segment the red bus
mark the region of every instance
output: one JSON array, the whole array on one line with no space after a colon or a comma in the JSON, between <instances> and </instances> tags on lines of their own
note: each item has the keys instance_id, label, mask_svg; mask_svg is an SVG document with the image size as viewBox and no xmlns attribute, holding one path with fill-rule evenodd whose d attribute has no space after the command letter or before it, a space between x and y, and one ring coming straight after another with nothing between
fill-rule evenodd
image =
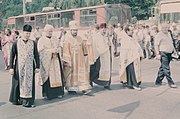
<instances>
[{"instance_id":1,"label":"red bus","mask_svg":"<svg viewBox=\"0 0 180 119\"><path fill-rule=\"evenodd\" d=\"M24 24L28 24L32 25L33 28L37 28L38 27L42 30L47 23L52 25L57 29L61 27L67 28L69 23L69 21L74 20L78 21L80 29L86 29L93 25L102 23L103 22L114 24L120 23L123 24L131 20L131 9L128 5L122 4L106 4L104 5L96 6L80 8L66 10L62 10L50 12L42 13L36 13L23 15L11 17L8 18L8 28L12 29L21 30L22 30Z\"/></svg>"}]
</instances>

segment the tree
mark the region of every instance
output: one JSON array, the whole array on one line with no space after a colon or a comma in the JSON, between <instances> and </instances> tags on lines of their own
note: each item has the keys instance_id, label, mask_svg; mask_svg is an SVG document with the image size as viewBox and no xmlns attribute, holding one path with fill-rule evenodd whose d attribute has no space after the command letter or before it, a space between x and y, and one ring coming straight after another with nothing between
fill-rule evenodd
<instances>
[{"instance_id":1,"label":"tree","mask_svg":"<svg viewBox=\"0 0 180 119\"><path fill-rule=\"evenodd\" d=\"M0 5L0 12L2 12L3 16L3 18L8 18L8 17L22 14L22 10L21 12L22 6L22 1L20 0L10 0L6 1L8 0L3 0L1 4Z\"/></svg>"},{"instance_id":2,"label":"tree","mask_svg":"<svg viewBox=\"0 0 180 119\"><path fill-rule=\"evenodd\" d=\"M155 0L121 0L121 4L122 3L129 5L132 9L132 15L137 17L138 20L143 19L144 19L150 16L149 8L153 6L155 4L154 1Z\"/></svg>"}]
</instances>

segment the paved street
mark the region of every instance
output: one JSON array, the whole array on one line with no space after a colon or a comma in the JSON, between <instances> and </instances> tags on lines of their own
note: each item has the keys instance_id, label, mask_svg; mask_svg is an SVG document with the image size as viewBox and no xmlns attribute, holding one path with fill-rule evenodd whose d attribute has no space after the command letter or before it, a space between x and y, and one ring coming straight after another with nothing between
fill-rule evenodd
<instances>
[{"instance_id":1,"label":"paved street","mask_svg":"<svg viewBox=\"0 0 180 119\"><path fill-rule=\"evenodd\" d=\"M0 119L179 119L180 117L180 62L173 61L171 64L172 76L178 87L177 89L170 89L166 84L160 87L155 86L154 82L157 72L160 63L156 60L146 60L142 62L142 81L143 79L142 87L142 91L138 91L125 88L123 88L118 79L118 68L117 59L115 59L115 66L113 71L112 86L112 91L102 89L102 87L96 86L93 89L94 96L85 96L80 94L73 96L66 93L65 97L61 99L47 100L42 98L41 93L41 87L36 85L36 93L35 108L25 108L21 106L17 106L11 105L8 101L11 85L11 80L10 76L8 72L4 70L3 57L1 50L0 53Z\"/></svg>"}]
</instances>

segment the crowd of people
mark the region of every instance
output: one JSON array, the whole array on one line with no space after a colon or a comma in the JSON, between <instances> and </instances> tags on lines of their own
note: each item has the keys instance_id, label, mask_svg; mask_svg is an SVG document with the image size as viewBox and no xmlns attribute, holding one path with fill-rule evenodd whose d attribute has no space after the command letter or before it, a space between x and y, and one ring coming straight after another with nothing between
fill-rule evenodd
<instances>
[{"instance_id":1,"label":"crowd of people","mask_svg":"<svg viewBox=\"0 0 180 119\"><path fill-rule=\"evenodd\" d=\"M180 45L180 31L177 30L177 26L173 22L171 31L169 24L161 24L161 30L158 30L158 26L154 25L153 26L143 25L130 25L122 26L121 24L113 25L108 25L105 23L97 24L94 28L90 28L83 36L79 35L78 25L76 21L69 21L69 29L67 32L64 28L60 28L60 36L58 37L53 34L55 28L51 25L47 24L44 29L45 35L42 35L38 27L34 35L35 39L31 38L32 27L26 24L23 28L23 33L19 34L18 30L13 33L12 34L10 29L5 30L5 35L0 35L2 47L4 53L5 69L9 70L9 71L12 76L12 86L9 100L15 105L22 105L25 107L34 107L35 93L35 82L42 86L42 96L48 99L52 99L64 96L65 89L70 94L82 93L85 95L91 95L91 90L94 84L104 87L104 89L111 90L112 71L113 69L114 57L119 57L119 74L120 82L126 87L137 90L141 90L141 68L140 64L141 60L154 58L159 59L161 63L155 83L157 85L162 85L162 80L166 77L169 85L172 89L177 87L171 77L169 64L172 59L172 54L177 55L176 61L179 59Z\"/></svg>"}]
</instances>

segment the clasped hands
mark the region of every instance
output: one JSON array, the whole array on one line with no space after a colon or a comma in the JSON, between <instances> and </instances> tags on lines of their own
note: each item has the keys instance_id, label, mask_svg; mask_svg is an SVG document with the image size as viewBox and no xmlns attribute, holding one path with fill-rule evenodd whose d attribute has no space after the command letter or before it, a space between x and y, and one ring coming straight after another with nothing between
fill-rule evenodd
<instances>
[{"instance_id":1,"label":"clasped hands","mask_svg":"<svg viewBox=\"0 0 180 119\"><path fill-rule=\"evenodd\" d=\"M59 52L57 48L52 48L54 49L51 49L52 54L58 54Z\"/></svg>"}]
</instances>

